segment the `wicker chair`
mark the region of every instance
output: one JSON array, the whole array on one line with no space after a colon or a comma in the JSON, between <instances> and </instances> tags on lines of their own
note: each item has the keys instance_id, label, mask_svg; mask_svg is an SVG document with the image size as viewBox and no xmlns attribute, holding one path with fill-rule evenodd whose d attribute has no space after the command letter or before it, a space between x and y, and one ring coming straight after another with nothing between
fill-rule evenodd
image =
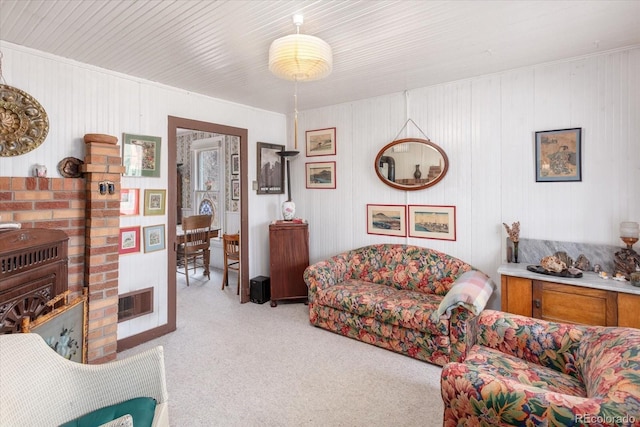
<instances>
[{"instance_id":1,"label":"wicker chair","mask_svg":"<svg viewBox=\"0 0 640 427\"><path fill-rule=\"evenodd\" d=\"M124 359L99 365L88 365L70 361L59 355L48 346L40 335L32 333L0 335L0 426L57 426L98 409L138 397L151 397L157 401L152 426L169 426L168 401L164 364L163 348L159 346Z\"/></svg>"}]
</instances>

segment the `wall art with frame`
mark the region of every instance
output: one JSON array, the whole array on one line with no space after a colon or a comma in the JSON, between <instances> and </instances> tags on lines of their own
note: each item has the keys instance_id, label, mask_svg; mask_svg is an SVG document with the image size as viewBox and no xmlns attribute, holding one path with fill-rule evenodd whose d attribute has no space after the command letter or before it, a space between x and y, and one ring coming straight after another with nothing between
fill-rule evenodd
<instances>
[{"instance_id":1,"label":"wall art with frame","mask_svg":"<svg viewBox=\"0 0 640 427\"><path fill-rule=\"evenodd\" d=\"M403 237L406 236L406 205L389 205L367 204L367 233L372 234Z\"/></svg>"},{"instance_id":2,"label":"wall art with frame","mask_svg":"<svg viewBox=\"0 0 640 427\"><path fill-rule=\"evenodd\" d=\"M133 226L131 227L124 227L120 228L119 233L119 254L124 254L140 252L140 236L141 226Z\"/></svg>"},{"instance_id":3,"label":"wall art with frame","mask_svg":"<svg viewBox=\"0 0 640 427\"><path fill-rule=\"evenodd\" d=\"M166 195L166 189L145 189L144 194L145 199L144 204L144 216L165 215Z\"/></svg>"},{"instance_id":4,"label":"wall art with frame","mask_svg":"<svg viewBox=\"0 0 640 427\"><path fill-rule=\"evenodd\" d=\"M415 237L442 240L456 240L456 210L455 206L424 205L409 205L408 209L409 225L408 237Z\"/></svg>"},{"instance_id":5,"label":"wall art with frame","mask_svg":"<svg viewBox=\"0 0 640 427\"><path fill-rule=\"evenodd\" d=\"M165 249L165 227L163 223L159 225L147 226L143 228L144 240L144 252L146 253L158 251Z\"/></svg>"},{"instance_id":6,"label":"wall art with frame","mask_svg":"<svg viewBox=\"0 0 640 427\"><path fill-rule=\"evenodd\" d=\"M330 128L306 131L306 157L336 155L336 128L334 127Z\"/></svg>"},{"instance_id":7,"label":"wall art with frame","mask_svg":"<svg viewBox=\"0 0 640 427\"><path fill-rule=\"evenodd\" d=\"M331 162L309 162L305 164L306 168L306 188L313 189L336 189L336 161Z\"/></svg>"},{"instance_id":8,"label":"wall art with frame","mask_svg":"<svg viewBox=\"0 0 640 427\"><path fill-rule=\"evenodd\" d=\"M536 182L556 182L581 181L582 176L581 161L581 128L566 129L543 131L535 132L535 154Z\"/></svg>"},{"instance_id":9,"label":"wall art with frame","mask_svg":"<svg viewBox=\"0 0 640 427\"><path fill-rule=\"evenodd\" d=\"M139 194L140 190L137 188L122 188L120 195L120 216L132 216L139 215Z\"/></svg>"},{"instance_id":10,"label":"wall art with frame","mask_svg":"<svg viewBox=\"0 0 640 427\"><path fill-rule=\"evenodd\" d=\"M21 331L25 333L35 333L41 336L51 348L63 357L74 362L87 363L87 314L86 293L69 303L66 302L69 291L57 296L65 299L64 305L30 322L28 316L22 319Z\"/></svg>"},{"instance_id":11,"label":"wall art with frame","mask_svg":"<svg viewBox=\"0 0 640 427\"><path fill-rule=\"evenodd\" d=\"M231 174L234 175L238 175L240 170L239 154L232 154L230 158L231 170Z\"/></svg>"},{"instance_id":12,"label":"wall art with frame","mask_svg":"<svg viewBox=\"0 0 640 427\"><path fill-rule=\"evenodd\" d=\"M240 196L240 184L239 180L235 179L231 181L231 199L234 200L239 200Z\"/></svg>"},{"instance_id":13,"label":"wall art with frame","mask_svg":"<svg viewBox=\"0 0 640 427\"><path fill-rule=\"evenodd\" d=\"M123 165L125 168L124 176L160 177L160 169L161 137L127 134L123 133Z\"/></svg>"},{"instance_id":14,"label":"wall art with frame","mask_svg":"<svg viewBox=\"0 0 640 427\"><path fill-rule=\"evenodd\" d=\"M257 142L257 177L258 185L257 194L284 194L284 169L285 167L283 158L277 153L285 150L283 145L273 144L261 142Z\"/></svg>"}]
</instances>

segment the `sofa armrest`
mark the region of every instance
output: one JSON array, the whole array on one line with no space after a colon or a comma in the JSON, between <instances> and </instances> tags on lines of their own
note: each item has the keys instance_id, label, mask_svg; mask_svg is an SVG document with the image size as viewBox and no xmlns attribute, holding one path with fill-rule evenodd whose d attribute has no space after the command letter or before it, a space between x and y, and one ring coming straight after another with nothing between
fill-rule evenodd
<instances>
[{"instance_id":1,"label":"sofa armrest","mask_svg":"<svg viewBox=\"0 0 640 427\"><path fill-rule=\"evenodd\" d=\"M450 318L453 309L457 307L463 307L470 311L476 316L480 314L486 305L493 292L495 286L492 280L485 274L477 270L472 270L466 272L457 278L449 291L444 297L441 302L438 309L438 315L445 318Z\"/></svg>"},{"instance_id":2,"label":"sofa armrest","mask_svg":"<svg viewBox=\"0 0 640 427\"><path fill-rule=\"evenodd\" d=\"M459 306L452 309L449 321L450 357L450 362L461 362L465 360L469 351L474 345L476 340L477 322L476 323L477 316L465 308Z\"/></svg>"},{"instance_id":3,"label":"sofa armrest","mask_svg":"<svg viewBox=\"0 0 640 427\"><path fill-rule=\"evenodd\" d=\"M306 268L303 277L308 288L308 298L310 303L314 302L316 293L320 290L325 289L338 283L344 281L349 271L348 267L349 263L344 254L340 254L329 259L315 263Z\"/></svg>"},{"instance_id":4,"label":"sofa armrest","mask_svg":"<svg viewBox=\"0 0 640 427\"><path fill-rule=\"evenodd\" d=\"M516 380L490 375L474 366L463 363L448 363L441 372L441 391L445 409L443 425L486 425L499 426L522 425L555 425L572 426L589 424L588 416L611 420L611 423L596 424L602 426L624 425L615 423L609 408L603 407L598 399L575 396L546 390L536 387L528 387ZM624 410L624 404L620 404L618 410Z\"/></svg>"},{"instance_id":5,"label":"sofa armrest","mask_svg":"<svg viewBox=\"0 0 640 427\"><path fill-rule=\"evenodd\" d=\"M569 375L577 376L576 357L580 342L587 328L576 325L551 322L499 311L489 310L484 310L477 319L478 328L476 338L476 343L545 367L551 368Z\"/></svg>"}]
</instances>

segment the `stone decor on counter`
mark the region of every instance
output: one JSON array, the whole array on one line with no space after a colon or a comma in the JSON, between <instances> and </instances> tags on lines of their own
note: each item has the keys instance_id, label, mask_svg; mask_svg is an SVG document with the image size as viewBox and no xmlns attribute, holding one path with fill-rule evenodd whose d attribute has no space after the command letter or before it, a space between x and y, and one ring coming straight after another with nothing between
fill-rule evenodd
<instances>
[{"instance_id":1,"label":"stone decor on counter","mask_svg":"<svg viewBox=\"0 0 640 427\"><path fill-rule=\"evenodd\" d=\"M574 259L583 266L590 266L583 271L591 271L595 265L599 265L603 271L612 273L615 269L614 262L614 254L620 250L620 246L591 244L532 239L520 238L519 243L518 254L519 262L526 265L529 264L539 265L543 258L563 251L569 259ZM507 246L511 242L507 238Z\"/></svg>"}]
</instances>

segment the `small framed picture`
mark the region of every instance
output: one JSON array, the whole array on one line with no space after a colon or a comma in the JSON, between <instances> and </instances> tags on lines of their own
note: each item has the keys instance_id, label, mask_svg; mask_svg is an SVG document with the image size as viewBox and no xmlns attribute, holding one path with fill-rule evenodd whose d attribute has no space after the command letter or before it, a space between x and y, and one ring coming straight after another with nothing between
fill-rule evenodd
<instances>
[{"instance_id":1,"label":"small framed picture","mask_svg":"<svg viewBox=\"0 0 640 427\"><path fill-rule=\"evenodd\" d=\"M239 180L235 179L231 181L231 196L232 200L239 200L240 196L240 187Z\"/></svg>"},{"instance_id":2,"label":"small framed picture","mask_svg":"<svg viewBox=\"0 0 640 427\"><path fill-rule=\"evenodd\" d=\"M140 190L136 188L122 188L120 195L120 216L130 216L139 215L139 194Z\"/></svg>"},{"instance_id":3,"label":"small framed picture","mask_svg":"<svg viewBox=\"0 0 640 427\"><path fill-rule=\"evenodd\" d=\"M310 162L305 164L306 168L306 188L313 189L336 189L336 161L331 162Z\"/></svg>"},{"instance_id":4,"label":"small framed picture","mask_svg":"<svg viewBox=\"0 0 640 427\"><path fill-rule=\"evenodd\" d=\"M123 134L123 165L125 168L124 176L160 177L160 169L161 137L127 134Z\"/></svg>"},{"instance_id":5,"label":"small framed picture","mask_svg":"<svg viewBox=\"0 0 640 427\"><path fill-rule=\"evenodd\" d=\"M159 215L165 215L166 194L166 190L162 189L145 189L144 194L145 198L144 205L144 216Z\"/></svg>"},{"instance_id":6,"label":"small framed picture","mask_svg":"<svg viewBox=\"0 0 640 427\"><path fill-rule=\"evenodd\" d=\"M367 204L367 233L391 236L406 237L406 205L385 205Z\"/></svg>"},{"instance_id":7,"label":"small framed picture","mask_svg":"<svg viewBox=\"0 0 640 427\"><path fill-rule=\"evenodd\" d=\"M408 209L409 223L409 237L414 237L456 241L456 213L455 206L417 205L409 205Z\"/></svg>"},{"instance_id":8,"label":"small framed picture","mask_svg":"<svg viewBox=\"0 0 640 427\"><path fill-rule=\"evenodd\" d=\"M44 315L39 317L32 322L28 322L28 316L24 318L22 326L22 332L27 333L35 333L41 336L51 348L64 358L74 362L83 363L87 363L87 346L86 342L87 332L87 312L86 295L82 295L70 303L66 303L62 306Z\"/></svg>"},{"instance_id":9,"label":"small framed picture","mask_svg":"<svg viewBox=\"0 0 640 427\"><path fill-rule=\"evenodd\" d=\"M336 155L336 127L330 128L306 131L306 156L309 157L317 156Z\"/></svg>"},{"instance_id":10,"label":"small framed picture","mask_svg":"<svg viewBox=\"0 0 640 427\"><path fill-rule=\"evenodd\" d=\"M140 226L134 226L132 227L126 227L120 228L119 233L119 254L124 254L131 253L140 252Z\"/></svg>"},{"instance_id":11,"label":"small framed picture","mask_svg":"<svg viewBox=\"0 0 640 427\"><path fill-rule=\"evenodd\" d=\"M280 145L261 142L257 142L257 177L258 185L257 194L284 194L285 160L277 153L284 150L284 145Z\"/></svg>"},{"instance_id":12,"label":"small framed picture","mask_svg":"<svg viewBox=\"0 0 640 427\"><path fill-rule=\"evenodd\" d=\"M146 253L158 251L165 249L165 227L163 223L159 225L147 226L143 228L144 238L144 252Z\"/></svg>"},{"instance_id":13,"label":"small framed picture","mask_svg":"<svg viewBox=\"0 0 640 427\"><path fill-rule=\"evenodd\" d=\"M581 128L566 129L535 132L535 136L536 182L556 182L581 181L582 174L581 165Z\"/></svg>"},{"instance_id":14,"label":"small framed picture","mask_svg":"<svg viewBox=\"0 0 640 427\"><path fill-rule=\"evenodd\" d=\"M230 159L231 167L231 175L235 175L239 174L240 168L239 155L237 154L232 154Z\"/></svg>"}]
</instances>

